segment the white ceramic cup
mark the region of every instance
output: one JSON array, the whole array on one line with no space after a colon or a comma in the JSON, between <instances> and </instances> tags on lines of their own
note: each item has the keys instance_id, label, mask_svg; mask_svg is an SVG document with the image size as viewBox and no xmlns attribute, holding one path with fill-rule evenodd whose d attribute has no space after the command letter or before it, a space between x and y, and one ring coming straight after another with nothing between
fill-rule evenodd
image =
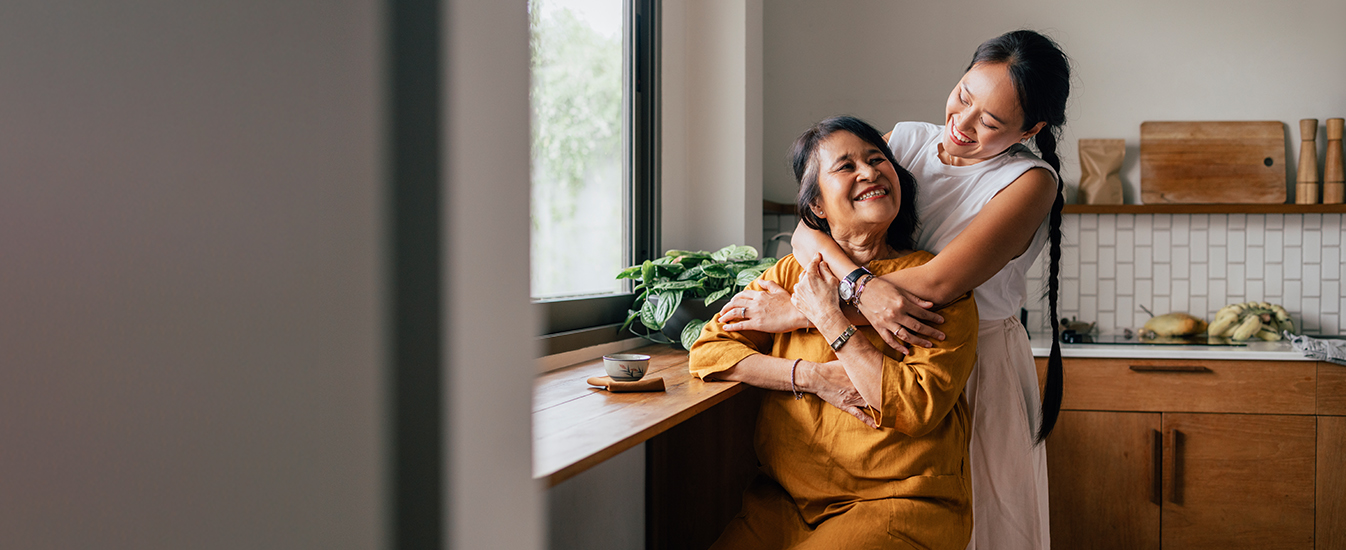
<instances>
[{"instance_id":1,"label":"white ceramic cup","mask_svg":"<svg viewBox=\"0 0 1346 550\"><path fill-rule=\"evenodd\" d=\"M648 367L650 356L641 354L615 354L603 356L604 366L607 373L614 381L635 381L641 379L645 374Z\"/></svg>"}]
</instances>

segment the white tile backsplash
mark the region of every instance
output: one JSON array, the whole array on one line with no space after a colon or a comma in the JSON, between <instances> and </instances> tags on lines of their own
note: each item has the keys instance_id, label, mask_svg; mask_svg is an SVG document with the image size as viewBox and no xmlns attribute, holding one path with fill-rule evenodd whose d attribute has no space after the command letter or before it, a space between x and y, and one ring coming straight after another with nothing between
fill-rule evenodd
<instances>
[{"instance_id":1,"label":"white tile backsplash","mask_svg":"<svg viewBox=\"0 0 1346 550\"><path fill-rule=\"evenodd\" d=\"M1140 326L1149 317L1138 307L1144 304L1157 314L1181 310L1209 319L1215 310L1228 303L1256 300L1280 303L1290 310L1297 325L1313 332L1345 335L1346 297L1342 297L1342 243L1346 241L1346 225L1341 214L1116 214L1066 215L1063 227L1063 277L1060 316L1098 322L1099 330L1110 333ZM1034 332L1047 331L1046 301L1033 292L1028 304ZM1046 273L1046 260L1041 258L1030 277L1039 289Z\"/></svg>"}]
</instances>

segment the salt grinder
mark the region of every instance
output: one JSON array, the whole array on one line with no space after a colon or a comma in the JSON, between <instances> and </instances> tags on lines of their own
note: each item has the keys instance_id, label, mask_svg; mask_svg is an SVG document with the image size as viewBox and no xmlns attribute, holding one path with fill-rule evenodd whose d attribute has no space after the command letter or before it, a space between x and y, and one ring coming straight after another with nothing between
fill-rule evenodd
<instances>
[{"instance_id":1,"label":"salt grinder","mask_svg":"<svg viewBox=\"0 0 1346 550\"><path fill-rule=\"evenodd\" d=\"M1323 198L1322 203L1327 204L1342 204L1346 195L1346 176L1343 169L1343 128L1346 119L1340 118L1331 118L1326 121L1327 135L1327 144L1324 173Z\"/></svg>"},{"instance_id":2,"label":"salt grinder","mask_svg":"<svg viewBox=\"0 0 1346 550\"><path fill-rule=\"evenodd\" d=\"M1301 135L1301 144L1296 191L1296 204L1316 204L1318 200L1318 180L1316 146L1316 133L1318 125L1317 119L1302 119L1300 123Z\"/></svg>"}]
</instances>

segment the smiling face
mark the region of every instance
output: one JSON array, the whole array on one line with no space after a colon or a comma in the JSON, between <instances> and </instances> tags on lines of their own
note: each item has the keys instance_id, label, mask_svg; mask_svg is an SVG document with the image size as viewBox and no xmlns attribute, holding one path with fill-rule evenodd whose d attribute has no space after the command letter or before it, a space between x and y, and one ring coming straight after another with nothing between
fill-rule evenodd
<instances>
[{"instance_id":1,"label":"smiling face","mask_svg":"<svg viewBox=\"0 0 1346 550\"><path fill-rule=\"evenodd\" d=\"M1023 129L1024 117L1015 85L1005 63L979 63L968 70L951 92L946 105L946 126L941 149L941 157L947 164L958 165L974 164L998 155L1016 143L1036 135L1045 124L1040 122L1027 130Z\"/></svg>"},{"instance_id":2,"label":"smiling face","mask_svg":"<svg viewBox=\"0 0 1346 550\"><path fill-rule=\"evenodd\" d=\"M820 195L813 205L814 212L826 220L833 234L854 234L883 233L898 215L901 199L901 190L895 167L878 147L848 131L836 131L819 143L817 151L818 186Z\"/></svg>"}]
</instances>

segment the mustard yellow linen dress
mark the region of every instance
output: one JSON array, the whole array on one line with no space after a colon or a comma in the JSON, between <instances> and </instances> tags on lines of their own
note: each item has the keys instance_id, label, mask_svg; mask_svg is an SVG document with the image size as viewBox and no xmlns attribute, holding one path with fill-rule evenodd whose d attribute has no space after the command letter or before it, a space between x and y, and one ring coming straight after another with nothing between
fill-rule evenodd
<instances>
[{"instance_id":1,"label":"mustard yellow linen dress","mask_svg":"<svg viewBox=\"0 0 1346 550\"><path fill-rule=\"evenodd\" d=\"M920 548L963 550L971 536L972 516L968 449L970 421L964 386L975 362L979 318L970 293L939 309L947 338L932 348L915 347L908 357L887 346L871 327L861 327L855 337L863 336L884 354L882 408L867 410L881 427L875 430L811 393L796 401L791 392L766 391L757 420L755 447L763 473L744 494L744 507L712 548L789 548L793 549ZM784 334L724 330L717 315L705 328L690 353L690 372L701 378L728 369L754 353L823 363L837 359L827 340L815 329L803 329ZM762 275L790 291L804 269L791 254ZM877 276L922 264L934 256L920 250L898 258L871 262L868 268ZM748 288L762 290L756 281Z\"/></svg>"}]
</instances>

